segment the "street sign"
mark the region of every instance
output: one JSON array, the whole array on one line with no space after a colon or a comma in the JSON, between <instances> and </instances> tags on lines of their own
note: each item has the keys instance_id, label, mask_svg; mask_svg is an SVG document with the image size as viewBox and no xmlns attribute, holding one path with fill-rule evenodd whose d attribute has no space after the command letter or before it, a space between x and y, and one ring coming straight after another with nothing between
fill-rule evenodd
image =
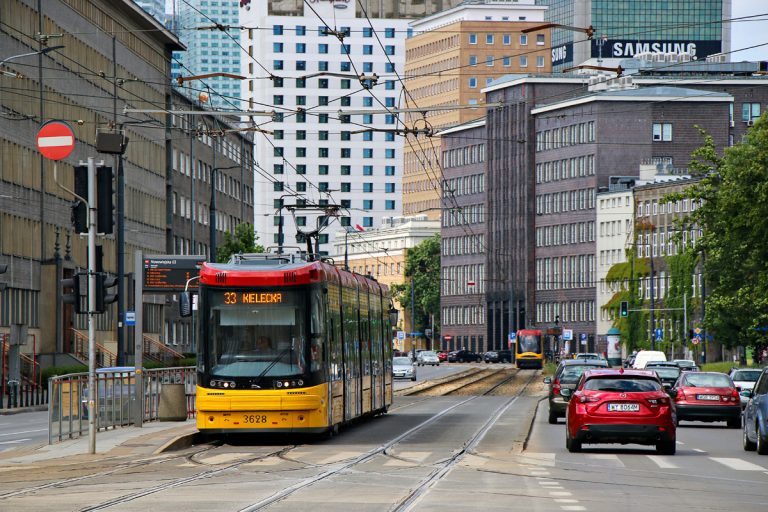
<instances>
[{"instance_id":1,"label":"street sign","mask_svg":"<svg viewBox=\"0 0 768 512\"><path fill-rule=\"evenodd\" d=\"M694 336L692 339L692 343L693 345L697 345L700 343L701 339L699 336Z\"/></svg>"},{"instance_id":2,"label":"street sign","mask_svg":"<svg viewBox=\"0 0 768 512\"><path fill-rule=\"evenodd\" d=\"M399 340L403 340L406 338L406 334L405 331L398 331L397 334L397 339Z\"/></svg>"},{"instance_id":3,"label":"street sign","mask_svg":"<svg viewBox=\"0 0 768 512\"><path fill-rule=\"evenodd\" d=\"M125 322L126 326L135 326L136 322L136 316L135 311L126 311L125 314Z\"/></svg>"},{"instance_id":4,"label":"street sign","mask_svg":"<svg viewBox=\"0 0 768 512\"><path fill-rule=\"evenodd\" d=\"M64 121L51 120L42 125L38 132L36 139L37 147L40 153L46 158L52 160L60 160L65 158L71 154L75 145L74 133L71 127Z\"/></svg>"},{"instance_id":5,"label":"street sign","mask_svg":"<svg viewBox=\"0 0 768 512\"><path fill-rule=\"evenodd\" d=\"M586 345L587 343L587 334L585 333L580 333L580 341L581 345Z\"/></svg>"},{"instance_id":6,"label":"street sign","mask_svg":"<svg viewBox=\"0 0 768 512\"><path fill-rule=\"evenodd\" d=\"M658 340L662 340L663 336L663 331L661 328L657 328L656 330L655 328L655 339Z\"/></svg>"},{"instance_id":7,"label":"street sign","mask_svg":"<svg viewBox=\"0 0 768 512\"><path fill-rule=\"evenodd\" d=\"M694 332L696 335L700 335L702 333L702 329L698 327L696 327L695 329L694 327Z\"/></svg>"},{"instance_id":8,"label":"street sign","mask_svg":"<svg viewBox=\"0 0 768 512\"><path fill-rule=\"evenodd\" d=\"M573 330L571 329L563 329L562 334L562 336L564 341L568 341L573 340Z\"/></svg>"},{"instance_id":9,"label":"street sign","mask_svg":"<svg viewBox=\"0 0 768 512\"><path fill-rule=\"evenodd\" d=\"M199 274L199 270L206 257L202 255L172 255L145 255L143 262L143 284L145 292L175 292L184 291L189 279ZM197 280L192 280L189 284L189 289L194 290L198 289Z\"/></svg>"}]
</instances>

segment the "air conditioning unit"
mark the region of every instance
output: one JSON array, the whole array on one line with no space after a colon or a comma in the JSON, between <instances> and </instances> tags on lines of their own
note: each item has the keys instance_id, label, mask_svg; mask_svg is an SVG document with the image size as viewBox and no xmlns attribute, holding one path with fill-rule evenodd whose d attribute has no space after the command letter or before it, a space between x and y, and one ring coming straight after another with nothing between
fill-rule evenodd
<instances>
[{"instance_id":1,"label":"air conditioning unit","mask_svg":"<svg viewBox=\"0 0 768 512\"><path fill-rule=\"evenodd\" d=\"M748 125L746 126L753 126L754 122L754 119L751 119L747 120L746 124Z\"/></svg>"}]
</instances>

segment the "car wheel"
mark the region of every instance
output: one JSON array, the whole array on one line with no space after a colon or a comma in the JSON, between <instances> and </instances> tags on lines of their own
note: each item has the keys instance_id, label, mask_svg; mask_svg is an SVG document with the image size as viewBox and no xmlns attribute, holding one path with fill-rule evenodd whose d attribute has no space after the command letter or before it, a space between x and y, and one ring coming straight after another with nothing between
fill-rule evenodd
<instances>
[{"instance_id":1,"label":"car wheel","mask_svg":"<svg viewBox=\"0 0 768 512\"><path fill-rule=\"evenodd\" d=\"M554 411L550 410L548 416L548 423L551 424L556 424L558 419L558 415Z\"/></svg>"},{"instance_id":2,"label":"car wheel","mask_svg":"<svg viewBox=\"0 0 768 512\"><path fill-rule=\"evenodd\" d=\"M566 442L566 447L569 452L574 453L580 452L582 447L582 443L574 439L571 439L567 433Z\"/></svg>"},{"instance_id":3,"label":"car wheel","mask_svg":"<svg viewBox=\"0 0 768 512\"><path fill-rule=\"evenodd\" d=\"M412 381L416 381L417 380L416 376L415 376L411 378Z\"/></svg>"},{"instance_id":4,"label":"car wheel","mask_svg":"<svg viewBox=\"0 0 768 512\"><path fill-rule=\"evenodd\" d=\"M661 441L656 444L656 450L659 454L666 455L674 455L676 452L676 440L670 440L668 441Z\"/></svg>"},{"instance_id":5,"label":"car wheel","mask_svg":"<svg viewBox=\"0 0 768 512\"><path fill-rule=\"evenodd\" d=\"M756 451L756 443L748 439L746 423L743 428L742 437L742 446L745 451Z\"/></svg>"},{"instance_id":6,"label":"car wheel","mask_svg":"<svg viewBox=\"0 0 768 512\"><path fill-rule=\"evenodd\" d=\"M736 418L734 419L728 419L727 424L728 428L735 429L737 429L741 427L741 420L740 418Z\"/></svg>"},{"instance_id":7,"label":"car wheel","mask_svg":"<svg viewBox=\"0 0 768 512\"><path fill-rule=\"evenodd\" d=\"M756 440L756 450L758 454L763 455L768 455L768 440L761 433L759 429L759 424L756 423L755 428L757 442Z\"/></svg>"}]
</instances>

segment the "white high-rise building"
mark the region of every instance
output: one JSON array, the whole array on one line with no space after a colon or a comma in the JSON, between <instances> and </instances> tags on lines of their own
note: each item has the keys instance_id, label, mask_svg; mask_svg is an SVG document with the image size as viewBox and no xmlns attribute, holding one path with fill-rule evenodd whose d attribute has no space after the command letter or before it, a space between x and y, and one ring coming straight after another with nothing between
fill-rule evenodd
<instances>
[{"instance_id":1,"label":"white high-rise building","mask_svg":"<svg viewBox=\"0 0 768 512\"><path fill-rule=\"evenodd\" d=\"M403 127L395 115L387 112L403 104L400 80L403 76L408 19L367 18L356 13L355 1L296 3L294 12L284 9L285 2L245 2L240 12L240 22L243 27L243 43L249 55L242 58L242 74L249 78L243 85L244 107L258 111L276 111L275 119L254 118L255 123L273 134L257 134L255 144L256 160L261 170L255 177L255 224L260 243L265 246L278 246L281 219L285 246L303 245L297 242L297 228L305 232L316 228L319 216L329 214L329 222L319 236L319 249L322 254L333 252L333 236L343 226L366 228L378 226L384 217L398 216L402 213L401 194L404 137L392 130ZM329 206L331 211L295 210L286 207L297 204ZM347 116L344 111L358 111Z\"/></svg>"}]
</instances>

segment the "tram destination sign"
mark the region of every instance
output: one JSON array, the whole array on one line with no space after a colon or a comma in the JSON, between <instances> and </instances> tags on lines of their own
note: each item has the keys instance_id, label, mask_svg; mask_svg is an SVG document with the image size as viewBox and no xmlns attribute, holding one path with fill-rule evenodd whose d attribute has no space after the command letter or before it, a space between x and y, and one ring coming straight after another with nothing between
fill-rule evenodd
<instances>
[{"instance_id":1,"label":"tram destination sign","mask_svg":"<svg viewBox=\"0 0 768 512\"><path fill-rule=\"evenodd\" d=\"M198 275L202 264L206 261L206 257L202 255L145 255L143 262L143 292L183 292L189 279ZM198 286L198 280L194 279L189 284L188 290L196 290Z\"/></svg>"}]
</instances>

